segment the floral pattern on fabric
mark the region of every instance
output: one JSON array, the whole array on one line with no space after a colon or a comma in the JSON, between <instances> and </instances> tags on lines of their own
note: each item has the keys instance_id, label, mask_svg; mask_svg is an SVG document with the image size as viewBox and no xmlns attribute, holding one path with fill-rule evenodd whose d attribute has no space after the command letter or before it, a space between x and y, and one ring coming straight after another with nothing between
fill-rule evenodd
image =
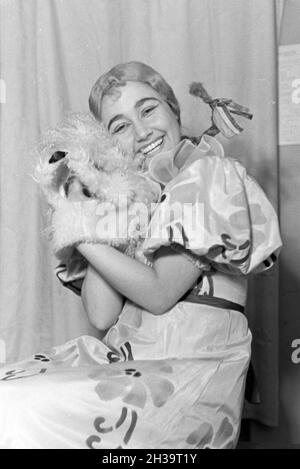
<instances>
[{"instance_id":1,"label":"floral pattern on fabric","mask_svg":"<svg viewBox=\"0 0 300 469\"><path fill-rule=\"evenodd\" d=\"M99 444L105 440L105 434L114 432L118 434L119 438L117 448L125 447L129 442L136 427L139 416L139 409L143 409L147 404L159 408L163 406L168 400L175 390L174 384L163 375L170 375L174 372L172 366L163 361L157 361L153 363L150 362L138 363L133 367L126 363L114 363L114 367L103 367L94 372L89 374L89 378L97 381L95 391L101 402L116 401L116 408L120 408L120 413L114 423L109 425L104 416L98 416L94 421L94 427L99 435L91 435L87 438L86 443L89 448L94 449L96 444ZM118 404L118 400L122 400L122 409Z\"/></svg>"},{"instance_id":2,"label":"floral pattern on fabric","mask_svg":"<svg viewBox=\"0 0 300 469\"><path fill-rule=\"evenodd\" d=\"M199 449L204 449L209 446L212 440L213 436L213 426L210 424L205 422L200 424L197 428L190 433L187 438L187 443L193 447Z\"/></svg>"},{"instance_id":3,"label":"floral pattern on fabric","mask_svg":"<svg viewBox=\"0 0 300 469\"><path fill-rule=\"evenodd\" d=\"M107 401L112 400L117 398L121 398L123 402L140 408L144 408L149 395L154 406L159 407L163 406L168 399L174 392L174 386L172 382L164 377L159 375L163 373L171 374L173 370L171 366L164 362L158 361L154 363L143 364L143 372L140 371L138 366L133 367L128 364L120 363L120 367L115 364L114 368L100 369L90 375L90 378L97 381L95 390L101 400Z\"/></svg>"},{"instance_id":4,"label":"floral pattern on fabric","mask_svg":"<svg viewBox=\"0 0 300 469\"><path fill-rule=\"evenodd\" d=\"M166 315L158 316L148 315L131 337L129 342L119 342L119 335L115 343L111 338L111 348L93 337L83 336L32 358L1 370L0 393L0 448L75 448L107 449L126 448L171 448L232 447L236 443L241 404L243 397L243 379L249 360L251 336L247 329L245 318L237 312L211 308L207 310L205 306L179 303ZM150 328L155 347L144 346L142 338L147 336ZM114 353L115 360L109 362L108 355ZM122 322L122 316L115 326L116 331ZM125 324L127 315L131 317L130 312L125 312ZM234 426L232 433L228 422ZM168 358L162 358L167 353Z\"/></svg>"},{"instance_id":5,"label":"floral pattern on fabric","mask_svg":"<svg viewBox=\"0 0 300 469\"><path fill-rule=\"evenodd\" d=\"M160 201L152 217L148 231L148 235L143 245L144 255L151 260L153 253L162 246L169 246L173 243L177 243L194 254L211 262L220 270L238 274L244 274L267 269L274 263L281 245L281 241L276 214L272 206L261 189L254 180L247 175L245 170L237 161L217 156L204 156L199 155L199 159L193 158L193 162L179 173L165 188ZM197 154L197 147L193 152Z\"/></svg>"},{"instance_id":6,"label":"floral pattern on fabric","mask_svg":"<svg viewBox=\"0 0 300 469\"><path fill-rule=\"evenodd\" d=\"M99 435L91 435L87 438L86 442L86 446L90 449L97 449L96 444L101 444L105 438L106 435L110 437L110 433L118 431L124 425L129 424L128 428L122 433L119 438L119 442L115 449L121 449L125 447L129 443L137 424L138 415L135 410L131 410L126 407L123 407L119 417L115 424L113 425L104 426L106 421L106 420L103 416L97 417L94 421L94 427L98 434Z\"/></svg>"}]
</instances>

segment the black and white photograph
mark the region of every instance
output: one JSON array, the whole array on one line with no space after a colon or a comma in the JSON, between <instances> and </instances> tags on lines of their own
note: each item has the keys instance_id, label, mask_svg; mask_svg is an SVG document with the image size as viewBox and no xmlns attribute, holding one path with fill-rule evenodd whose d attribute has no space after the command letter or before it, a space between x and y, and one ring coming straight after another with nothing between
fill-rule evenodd
<instances>
[{"instance_id":1,"label":"black and white photograph","mask_svg":"<svg viewBox=\"0 0 300 469\"><path fill-rule=\"evenodd\" d=\"M300 246L300 0L0 0L0 449L91 449L99 464L201 464L202 449L300 449Z\"/></svg>"}]
</instances>

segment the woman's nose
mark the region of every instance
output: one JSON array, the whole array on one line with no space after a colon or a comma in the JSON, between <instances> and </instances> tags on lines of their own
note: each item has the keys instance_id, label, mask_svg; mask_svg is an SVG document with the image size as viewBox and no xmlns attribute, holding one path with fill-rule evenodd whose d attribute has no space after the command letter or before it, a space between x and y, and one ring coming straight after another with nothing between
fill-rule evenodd
<instances>
[{"instance_id":1,"label":"woman's nose","mask_svg":"<svg viewBox=\"0 0 300 469\"><path fill-rule=\"evenodd\" d=\"M136 139L138 141L142 141L146 139L147 139L147 137L151 135L152 131L152 130L139 121L135 123L134 127Z\"/></svg>"}]
</instances>

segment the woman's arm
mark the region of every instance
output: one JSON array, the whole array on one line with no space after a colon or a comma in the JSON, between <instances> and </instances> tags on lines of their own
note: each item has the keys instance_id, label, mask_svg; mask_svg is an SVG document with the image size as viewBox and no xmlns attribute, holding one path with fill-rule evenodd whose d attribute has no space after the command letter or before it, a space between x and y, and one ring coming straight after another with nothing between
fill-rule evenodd
<instances>
[{"instance_id":1,"label":"woman's arm","mask_svg":"<svg viewBox=\"0 0 300 469\"><path fill-rule=\"evenodd\" d=\"M113 324L121 312L123 306L124 300L123 296L117 291L95 270L91 264L89 264L87 270L81 289L81 299L90 321L98 330L102 332L102 336L104 336L106 332ZM89 200L83 193L83 189L81 183L75 177L71 182L68 188L68 200L76 202Z\"/></svg>"},{"instance_id":2,"label":"woman's arm","mask_svg":"<svg viewBox=\"0 0 300 469\"><path fill-rule=\"evenodd\" d=\"M87 260L92 265L94 269L107 283L112 288L116 290L122 295L128 298L153 314L159 315L164 313L172 307L194 284L199 276L199 268L197 267L184 256L175 252L170 248L160 248L156 254L154 260L152 267L146 265L123 254L111 246L98 244L81 243L77 249Z\"/></svg>"},{"instance_id":3,"label":"woman's arm","mask_svg":"<svg viewBox=\"0 0 300 469\"><path fill-rule=\"evenodd\" d=\"M95 327L104 332L111 327L118 317L121 312L123 306L124 300L123 296L107 283L105 279L99 275L97 271L89 264L86 275L83 282L81 294L82 302L90 321Z\"/></svg>"}]
</instances>

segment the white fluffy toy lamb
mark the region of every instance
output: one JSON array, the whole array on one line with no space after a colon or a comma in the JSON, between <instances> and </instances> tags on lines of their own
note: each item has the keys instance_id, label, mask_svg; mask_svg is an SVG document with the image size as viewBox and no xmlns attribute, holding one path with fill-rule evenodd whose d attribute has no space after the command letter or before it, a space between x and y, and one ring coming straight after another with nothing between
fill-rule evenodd
<instances>
[{"instance_id":1,"label":"white fluffy toy lamb","mask_svg":"<svg viewBox=\"0 0 300 469\"><path fill-rule=\"evenodd\" d=\"M160 185L143 175L142 160L122 152L103 126L90 114L70 114L58 126L46 132L37 148L38 162L35 171L35 179L42 189L50 208L50 223L48 228L57 257L62 260L68 259L77 243L84 242L111 244L132 256L137 245L143 234L143 230L146 226L145 214L140 218L136 216L136 211L131 209L138 206L146 208L149 215L151 205L160 199ZM82 185L81 197L77 200L68 196L74 183Z\"/></svg>"}]
</instances>

